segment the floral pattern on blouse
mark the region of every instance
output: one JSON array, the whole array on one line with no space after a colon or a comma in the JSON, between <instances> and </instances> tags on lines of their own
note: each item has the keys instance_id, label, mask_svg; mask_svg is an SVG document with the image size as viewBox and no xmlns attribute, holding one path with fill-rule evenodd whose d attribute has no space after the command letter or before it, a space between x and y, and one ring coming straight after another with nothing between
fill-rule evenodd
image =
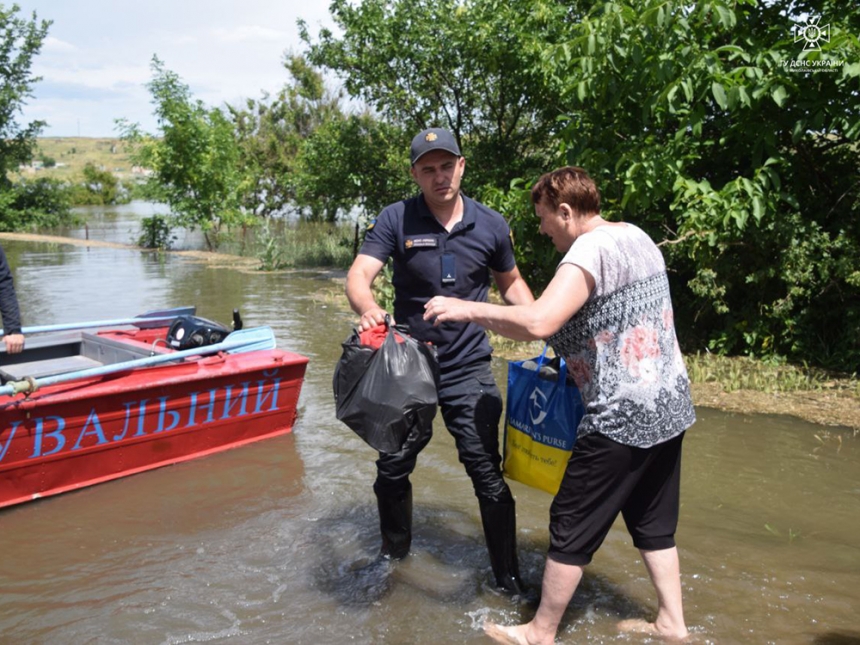
<instances>
[{"instance_id":1,"label":"floral pattern on blouse","mask_svg":"<svg viewBox=\"0 0 860 645\"><path fill-rule=\"evenodd\" d=\"M660 252L643 231L629 225L626 233L619 227L608 235L594 236L584 244L575 245L563 261L576 263L590 272L598 284L591 298L547 343L566 360L568 373L580 390L586 410L577 434L583 436L597 432L619 443L646 448L666 441L685 431L695 420L687 373L675 334L668 280ZM641 246L631 253L624 253L625 244L650 245L653 251ZM625 265L608 270L600 264L616 262Z\"/></svg>"}]
</instances>

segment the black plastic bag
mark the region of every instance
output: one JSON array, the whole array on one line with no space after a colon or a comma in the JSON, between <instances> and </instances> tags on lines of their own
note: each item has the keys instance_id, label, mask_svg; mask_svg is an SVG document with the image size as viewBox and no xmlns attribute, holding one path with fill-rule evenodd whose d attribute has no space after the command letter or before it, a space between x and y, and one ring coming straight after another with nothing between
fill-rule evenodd
<instances>
[{"instance_id":1,"label":"black plastic bag","mask_svg":"<svg viewBox=\"0 0 860 645\"><path fill-rule=\"evenodd\" d=\"M333 381L337 418L342 421L378 452L388 454L398 453L407 442L412 443L432 432L432 424L437 408L438 361L432 347L414 339L396 327L387 327L386 337L379 348L363 345L357 330L343 343L343 353L335 369Z\"/></svg>"}]
</instances>

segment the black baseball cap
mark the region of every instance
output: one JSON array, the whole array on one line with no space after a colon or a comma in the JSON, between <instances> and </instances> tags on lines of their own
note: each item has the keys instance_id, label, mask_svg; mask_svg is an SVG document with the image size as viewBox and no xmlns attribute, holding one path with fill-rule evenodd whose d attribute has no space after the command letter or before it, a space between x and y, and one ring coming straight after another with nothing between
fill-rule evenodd
<instances>
[{"instance_id":1,"label":"black baseball cap","mask_svg":"<svg viewBox=\"0 0 860 645\"><path fill-rule=\"evenodd\" d=\"M414 165L419 159L423 155L434 150L443 150L452 154L458 157L462 156L456 141L450 132L442 128L430 128L421 132L413 138L411 146L411 164Z\"/></svg>"}]
</instances>

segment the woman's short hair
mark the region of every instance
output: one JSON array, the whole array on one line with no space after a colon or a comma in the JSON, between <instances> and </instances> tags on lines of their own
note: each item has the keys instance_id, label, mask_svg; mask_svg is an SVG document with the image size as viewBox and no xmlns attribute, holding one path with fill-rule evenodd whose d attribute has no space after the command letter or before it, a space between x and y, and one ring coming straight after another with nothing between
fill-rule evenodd
<instances>
[{"instance_id":1,"label":"woman's short hair","mask_svg":"<svg viewBox=\"0 0 860 645\"><path fill-rule=\"evenodd\" d=\"M557 210L562 203L566 203L577 212L584 215L600 213L600 194L593 180L583 168L572 166L565 166L542 175L531 189L531 200L534 205L541 203L553 210Z\"/></svg>"}]
</instances>

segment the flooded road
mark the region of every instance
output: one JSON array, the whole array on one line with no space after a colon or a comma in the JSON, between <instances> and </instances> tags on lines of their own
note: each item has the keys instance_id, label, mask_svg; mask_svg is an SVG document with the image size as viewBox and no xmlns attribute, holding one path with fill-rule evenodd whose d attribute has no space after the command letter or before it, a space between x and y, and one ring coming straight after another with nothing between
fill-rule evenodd
<instances>
[{"instance_id":1,"label":"flooded road","mask_svg":"<svg viewBox=\"0 0 860 645\"><path fill-rule=\"evenodd\" d=\"M263 273L212 267L190 258L118 249L0 240L14 269L24 325L125 317L164 307L196 305L200 316L229 323L232 308L239 308L247 326L270 324L281 347L310 358L294 433L201 459L0 511L0 643L120 643L163 644L194 643L385 644L489 643L479 629L485 616L508 624L530 618L533 611L494 594L476 502L449 435L439 423L414 475L415 532L412 557L390 569L368 566L379 547L372 450L334 418L331 374L354 319L324 296L341 288L326 276L311 273ZM815 426L786 417L748 416L698 409L699 420L685 438L679 543L687 623L699 643L860 643L860 439L846 429ZM614 625L622 618L651 616L655 606L645 570L620 521L590 567L558 635L561 643L645 643L646 637L617 635ZM518 505L520 555L525 582L539 586L548 539L548 495L512 482ZM504 388L506 363L499 359L493 366Z\"/></svg>"}]
</instances>

